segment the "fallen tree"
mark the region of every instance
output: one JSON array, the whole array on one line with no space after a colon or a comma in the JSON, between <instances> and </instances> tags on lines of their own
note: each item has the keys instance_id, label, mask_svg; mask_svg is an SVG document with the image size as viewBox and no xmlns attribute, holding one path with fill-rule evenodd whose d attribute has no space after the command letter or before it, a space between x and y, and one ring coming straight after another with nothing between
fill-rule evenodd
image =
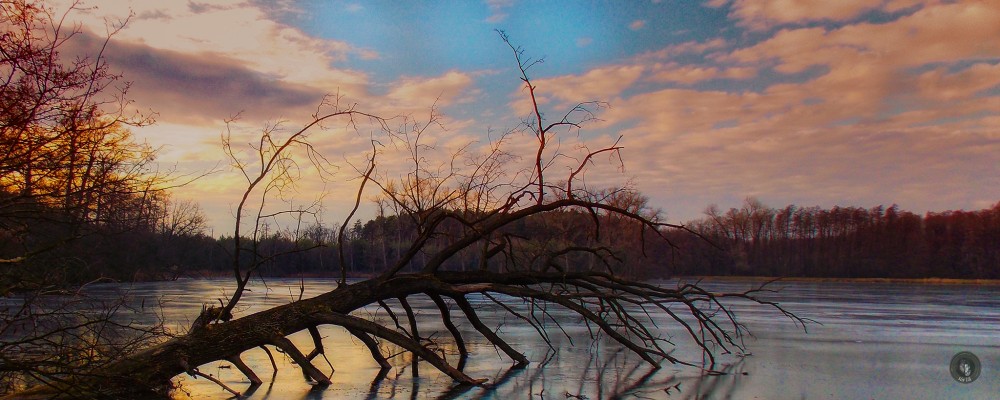
<instances>
[{"instance_id":1,"label":"fallen tree","mask_svg":"<svg viewBox=\"0 0 1000 400\"><path fill-rule=\"evenodd\" d=\"M418 374L419 360L451 377L460 386L489 385L486 380L462 372L469 350L455 322L465 321L520 368L530 361L482 320L470 297L491 299L498 309L535 328L548 343L548 330L562 328L548 315L547 306L563 307L578 316L594 336L607 336L657 369L666 361L713 371L716 354L741 349L745 330L725 303L734 297L772 307L799 323L804 322L772 302L756 297L761 289L737 293L712 293L693 283L662 287L617 274L617 253L602 240L628 226L644 235L662 235L663 228L686 229L660 221L656 213L614 202L615 195L631 190L627 186L596 191L583 180L587 169L605 156L620 163L619 142L592 151L582 147L581 154L568 154L551 145L557 134L580 129L603 104L581 103L552 123L540 111L528 70L535 62L511 45L532 108L531 117L474 153L465 146L435 165L428 156L442 150L424 142L439 121L435 113L419 124L408 117L393 131L390 121L342 104L340 97L327 100L304 128L288 133L268 128L252 146L251 156L243 159L228 136L224 148L248 183L236 209L232 273L238 287L220 306L205 306L188 332L85 374L58 381L45 381L14 396L18 398L132 397L169 390L172 377L185 373L210 379L237 395L239 391L198 370L201 365L228 360L255 386L263 381L240 357L243 352L260 347L275 348L287 355L318 385L329 385L330 379L313 361L325 352L319 326L341 326L366 345L382 370L389 369L387 344L413 353L412 374ZM354 211L368 188L378 193L378 199L416 228L409 247L375 277L350 284L342 245L338 286L323 294L251 314L239 316L239 307L249 282L274 255L258 245L269 224L279 216L300 218L316 213L314 207L270 210L268 199L293 185L302 159L308 159L321 171L327 170L327 161L310 142L311 131L323 131L336 120L349 129L365 123L377 127L382 141L373 138L367 165L356 168L361 180ZM584 243L510 233L509 227L530 220L540 220L559 213L578 213L590 216ZM655 316L665 316L679 325L706 355L707 363L675 358L671 354L672 342L656 329ZM428 296L437 306L448 335L443 337L422 332L408 302L415 296ZM409 171L397 177L377 166L384 141L407 154ZM509 143L521 136L534 137L536 144L523 169L515 166L520 159L508 152ZM374 304L384 309L395 324L384 324L357 311ZM311 333L313 349L307 353L291 342L287 336L302 331ZM518 312L497 298L501 296L525 301L530 312ZM458 348L457 359L437 350L446 342ZM475 261L475 267L454 268L457 258ZM390 307L385 301L398 300L399 307ZM567 174L553 178L564 167ZM581 257L594 262L579 264Z\"/></svg>"}]
</instances>

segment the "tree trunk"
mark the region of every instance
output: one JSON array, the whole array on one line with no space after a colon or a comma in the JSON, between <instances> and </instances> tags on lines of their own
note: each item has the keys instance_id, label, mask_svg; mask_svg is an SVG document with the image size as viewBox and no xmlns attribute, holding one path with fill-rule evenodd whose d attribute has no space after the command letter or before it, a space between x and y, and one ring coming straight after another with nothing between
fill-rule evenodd
<instances>
[{"instance_id":1,"label":"tree trunk","mask_svg":"<svg viewBox=\"0 0 1000 400\"><path fill-rule=\"evenodd\" d=\"M430 277L415 275L402 275L388 280L369 280L342 287L313 298L297 301L226 322L209 324L195 328L186 335L170 340L95 372L94 377L74 379L66 384L36 387L4 398L18 399L67 398L91 397L97 394L114 397L146 394L169 387L170 379L207 363L237 357L243 352L263 345L272 344L288 335L319 325L334 324L364 331L365 327L358 327L344 321L335 322L331 315L347 315L352 311L384 299L402 297L429 291L457 292L455 288ZM477 382L468 380L469 385Z\"/></svg>"}]
</instances>

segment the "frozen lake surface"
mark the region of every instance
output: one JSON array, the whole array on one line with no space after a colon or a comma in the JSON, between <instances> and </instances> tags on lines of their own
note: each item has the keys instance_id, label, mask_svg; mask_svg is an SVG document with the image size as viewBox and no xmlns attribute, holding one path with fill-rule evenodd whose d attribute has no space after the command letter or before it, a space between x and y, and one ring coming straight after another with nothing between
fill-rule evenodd
<instances>
[{"instance_id":1,"label":"frozen lake surface","mask_svg":"<svg viewBox=\"0 0 1000 400\"><path fill-rule=\"evenodd\" d=\"M472 354L465 371L474 378L486 377L497 386L491 390L475 388L462 392L449 392L451 381L426 364L420 366L421 378L411 378L408 355L396 357L386 379L372 383L379 369L364 346L340 328L322 328L328 359L334 370L331 387L315 390L284 356L275 352L280 371L272 379L270 362L261 349L245 352L243 358L266 382L247 398L257 399L448 398L501 399L528 398L565 399L661 398L668 399L724 398L745 399L887 399L1000 398L1000 286L776 282L773 286L781 291L769 296L797 315L817 321L804 329L771 308L740 303L732 305L740 321L746 324L755 336L745 338L746 354L723 355L717 368L729 374L705 377L697 368L667 365L657 371L607 339L591 340L585 327L567 312L558 313L570 338L553 328L551 336L557 350L553 353L532 328L494 310L492 303L481 301L481 316L490 327L504 322L499 333L533 362L525 369L509 370L510 361L503 357L468 324L459 325ZM88 291L99 296L125 288L137 299L163 303L163 315L171 325L186 326L197 316L202 304L225 296L228 280L183 280L179 281L93 286ZM241 314L292 301L298 294L298 280L270 280L266 288L258 284L243 304L255 304ZM948 369L952 356L966 350L979 357L983 370L978 380L965 385L954 380ZM182 388L177 398L228 398L229 394L210 382L185 376L176 379ZM449 339L432 302L420 295L410 299L422 321L421 334L425 336L437 329L444 342ZM248 383L238 371L224 362L202 366L200 371L216 376L237 390L246 390ZM684 340L684 332L665 319L660 331L677 337L676 358L700 361L702 355ZM750 281L702 282L712 291L745 291L760 282ZM306 298L334 288L333 280L310 280L306 282ZM307 332L291 337L305 352L312 349ZM327 372L331 367L321 359L316 364Z\"/></svg>"}]
</instances>

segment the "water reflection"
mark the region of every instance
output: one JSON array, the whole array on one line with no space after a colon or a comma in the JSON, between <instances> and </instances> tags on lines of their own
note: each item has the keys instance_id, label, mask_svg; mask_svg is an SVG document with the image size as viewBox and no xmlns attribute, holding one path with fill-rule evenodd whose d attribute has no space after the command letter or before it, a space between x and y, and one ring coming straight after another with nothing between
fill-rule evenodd
<instances>
[{"instance_id":1,"label":"water reflection","mask_svg":"<svg viewBox=\"0 0 1000 400\"><path fill-rule=\"evenodd\" d=\"M789 282L773 298L792 311L823 323L811 326L809 334L767 309L736 303L732 308L755 335L746 342L753 356L726 355L719 366L726 375L706 375L692 368L667 365L657 371L603 337L592 342L588 330L569 314L552 313L555 318L561 318L568 336L552 334L553 353L532 328L519 324L486 299L471 299L487 326L500 328L498 333L532 361L525 369L512 369L513 361L497 350L467 323L456 324L471 352L465 371L472 377L489 377L490 387L453 388L452 380L425 365L419 378L412 378L409 353L383 347L393 368L385 372L360 340L338 326L320 329L332 367L317 363L333 382L329 387L313 389L293 363L271 347L279 373L272 375L271 361L263 349L254 349L243 354L242 358L265 382L254 390L237 368L226 362L199 367L251 399L331 399L352 398L433 399L586 398L590 399L647 398L992 398L1000 389L1000 287L973 286L813 283ZM145 296L147 305L163 301L162 317L178 330L185 330L204 303L225 295L227 281L201 280L134 284L129 289L137 300ZM414 296L410 300L424 336L433 335L449 360L457 362L459 354L433 300ZM298 281L278 280L253 287L245 314L291 301L298 297ZM954 353L972 350L983 362L983 375L973 384L958 384L950 377L947 366ZM176 398L231 398L229 394L205 379L182 376L177 378L184 391L179 391ZM712 291L737 291L746 289L752 282L707 282ZM334 281L316 280L307 284L307 298L329 289ZM688 360L699 360L699 353L680 342L674 356ZM304 351L313 349L308 332L301 332L289 338ZM682 339L682 333L665 317L660 331ZM385 313L375 309L361 310L363 315L386 319Z\"/></svg>"},{"instance_id":2,"label":"water reflection","mask_svg":"<svg viewBox=\"0 0 1000 400\"><path fill-rule=\"evenodd\" d=\"M725 367L713 375L687 375L665 372L644 364L635 362L637 358L629 356L620 349L609 357L593 356L575 370L554 370L552 366L559 363L560 352L552 352L542 360L525 368L513 366L504 370L485 387L455 386L435 396L429 391L421 392L421 379L409 380L409 387L403 389L402 371L393 378L374 380L365 399L430 398L441 400L462 399L502 399L532 397L541 398L572 399L670 398L675 399L730 398L737 392L740 380L734 377L742 374L742 359ZM731 376L728 380L722 376Z\"/></svg>"}]
</instances>

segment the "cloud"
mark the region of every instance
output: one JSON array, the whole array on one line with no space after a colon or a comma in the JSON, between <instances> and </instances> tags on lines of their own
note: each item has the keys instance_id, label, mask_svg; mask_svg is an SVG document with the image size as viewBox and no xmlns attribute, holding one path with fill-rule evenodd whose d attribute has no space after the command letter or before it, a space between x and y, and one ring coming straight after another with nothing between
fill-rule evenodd
<instances>
[{"instance_id":1,"label":"cloud","mask_svg":"<svg viewBox=\"0 0 1000 400\"><path fill-rule=\"evenodd\" d=\"M539 94L547 98L554 98L560 101L574 103L582 101L605 101L616 97L635 83L643 73L646 67L635 65L627 66L610 66L593 69L581 75L570 75L552 78L534 80L533 83L537 88Z\"/></svg>"},{"instance_id":2,"label":"cloud","mask_svg":"<svg viewBox=\"0 0 1000 400\"><path fill-rule=\"evenodd\" d=\"M691 197L703 199L701 205L754 194L782 200L778 203L870 205L900 203L905 209L924 210L972 207L1000 194L992 186L1000 183L1000 166L995 155L1000 153L1000 137L996 130L1000 113L1000 3L967 1L939 4L891 3L909 11L888 21L874 22L853 20L871 7L850 1L833 8L818 8L815 15L805 17L790 9L770 16L785 27L744 45L717 39L677 44L612 66L596 67L582 74L561 76L538 81L540 97L566 102L592 99L595 93L610 101L612 108L601 114L602 126L624 134L625 157L641 188L654 194L654 201L667 205L692 203ZM757 79L754 91L702 84L718 79L744 80ZM803 20L842 21L834 26L795 26ZM699 211L690 208L676 211L688 216ZM684 64L669 60L685 56ZM731 17L749 21L735 12ZM750 6L738 1L733 7Z\"/></svg>"},{"instance_id":3,"label":"cloud","mask_svg":"<svg viewBox=\"0 0 1000 400\"><path fill-rule=\"evenodd\" d=\"M799 73L814 67L824 71L808 82L773 85L767 89L768 94L790 96L791 100L808 98L823 99L825 106L815 115L829 120L851 118L877 118L901 104L917 107L907 95L921 88L935 87L940 93L957 93L959 87L968 87L965 96L994 85L985 74L973 72L961 76L977 83L960 83L954 80L940 81L946 77L942 69L920 78L913 73L914 69L984 60L1000 60L1000 5L975 2L966 2L929 7L886 23L857 23L833 29L817 28L783 29L766 40L719 57L720 62L744 65L763 65L785 74ZM976 71L985 71L988 67L980 65ZM921 107L935 107L933 103L924 103Z\"/></svg>"},{"instance_id":4,"label":"cloud","mask_svg":"<svg viewBox=\"0 0 1000 400\"><path fill-rule=\"evenodd\" d=\"M150 109L160 114L159 118L171 122L220 124L224 119L243 111L252 118L268 119L297 114L308 116L326 93L321 89L284 81L248 68L241 61L210 53L193 54L159 49L145 45L112 40L104 54L111 69L122 74L131 83L130 97L139 109ZM84 30L76 36L67 50L79 54L95 54L104 40Z\"/></svg>"},{"instance_id":5,"label":"cloud","mask_svg":"<svg viewBox=\"0 0 1000 400\"><path fill-rule=\"evenodd\" d=\"M660 82L674 82L688 85L709 80L722 79L730 79L741 80L751 78L755 76L757 72L756 68L750 67L731 67L725 68L670 64L664 67L650 77L650 80Z\"/></svg>"},{"instance_id":6,"label":"cloud","mask_svg":"<svg viewBox=\"0 0 1000 400\"><path fill-rule=\"evenodd\" d=\"M404 78L392 84L392 90L386 95L397 104L403 106L408 109L413 108L425 110L432 105L446 106L458 101L466 90L473 82L470 75L457 71L450 71L439 77L427 78Z\"/></svg>"},{"instance_id":7,"label":"cloud","mask_svg":"<svg viewBox=\"0 0 1000 400\"><path fill-rule=\"evenodd\" d=\"M311 117L326 94L339 94L361 111L388 117L407 114L409 121L427 113L433 103L441 107L472 100L479 94L472 74L455 70L428 77L406 77L380 85L373 84L366 73L341 67L348 58L378 59L379 53L336 40L316 38L279 21L277 16L302 12L289 2L245 2L241 0L222 0L208 4L177 2L137 2L108 0L97 7L82 9L69 14L81 28L81 33L66 44L66 54L93 54L104 39L90 32L104 32L105 19L116 20L127 15L130 5L135 17L113 37L105 54L109 67L132 83L128 96L136 109L157 111L158 125L134 129L137 137L162 148L158 161L168 166L173 165L179 173L199 174L218 165L228 165L219 147L219 133L227 130L224 120L242 111L241 118L230 126L236 144L246 143L267 126L280 125L278 135L298 127ZM384 135L379 124L367 125L359 119L356 131L344 121L332 120L321 130L313 132L315 146L343 169L336 179L346 179L354 175L345 160L361 164L371 148L371 134ZM184 187L185 196L199 197L221 227L227 219L231 193L238 188L241 177L231 171L214 174ZM446 152L476 139L465 132L477 123L438 115L439 121L450 129L431 132L422 139ZM337 207L342 199L353 199L354 182L322 182L315 174L302 176L300 196L306 197L329 191L329 202ZM391 153L390 140L383 136L377 138L388 146L380 167L389 172L401 169L406 155ZM403 119L392 119L389 126L402 123ZM310 162L297 155L304 167ZM53 4L56 9L69 4Z\"/></svg>"},{"instance_id":8,"label":"cloud","mask_svg":"<svg viewBox=\"0 0 1000 400\"><path fill-rule=\"evenodd\" d=\"M592 38L586 37L581 37L576 40L576 46L579 47L586 47L590 45L593 41Z\"/></svg>"},{"instance_id":9,"label":"cloud","mask_svg":"<svg viewBox=\"0 0 1000 400\"><path fill-rule=\"evenodd\" d=\"M736 0L731 3L730 18L737 20L739 24L752 30L766 30L777 26L793 24L801 24L814 21L843 21L858 17L863 13L879 8L882 2L869 0L839 0L835 1L815 0L794 1L788 0ZM721 8L723 3L716 1L708 5Z\"/></svg>"},{"instance_id":10,"label":"cloud","mask_svg":"<svg viewBox=\"0 0 1000 400\"><path fill-rule=\"evenodd\" d=\"M515 1L513 0L485 0L485 3L488 7L491 13L491 16L487 17L486 22L491 23L499 23L504 21L509 15L504 11L514 5Z\"/></svg>"},{"instance_id":11,"label":"cloud","mask_svg":"<svg viewBox=\"0 0 1000 400\"><path fill-rule=\"evenodd\" d=\"M208 3L200 3L192 1L188 1L187 5L189 10L193 13L198 14L219 10L226 10L230 8L229 6L224 6L216 5Z\"/></svg>"},{"instance_id":12,"label":"cloud","mask_svg":"<svg viewBox=\"0 0 1000 400\"><path fill-rule=\"evenodd\" d=\"M728 44L723 38L715 38L702 42L692 41L671 45L659 50L644 53L634 57L634 62L641 63L674 58L680 56L692 54L704 54L725 48Z\"/></svg>"},{"instance_id":13,"label":"cloud","mask_svg":"<svg viewBox=\"0 0 1000 400\"><path fill-rule=\"evenodd\" d=\"M800 72L814 65L834 63L840 55L839 48L829 45L828 32L822 28L805 28L803 29L786 29L778 32L766 40L749 47L739 49L719 58L724 62L732 62L744 65L761 65L774 66L777 71L790 74ZM845 48L844 51L853 52L852 48Z\"/></svg>"},{"instance_id":14,"label":"cloud","mask_svg":"<svg viewBox=\"0 0 1000 400\"><path fill-rule=\"evenodd\" d=\"M103 32L106 20L118 20L127 16L122 10L130 10L138 16L148 15L157 17L133 20L115 36L116 41L124 43L140 43L152 48L190 54L214 54L242 62L245 67L284 81L324 88L329 91L350 90L356 94L368 82L366 73L335 67L353 54L365 58L377 57L371 50L356 48L344 42L317 38L308 35L299 29L277 22L274 14L297 12L294 7L283 2L262 4L258 6L239 0L221 0L212 2L210 6L196 3L168 2L132 2L125 0L106 0L98 7L88 8L69 15L93 32ZM69 3L53 5L57 9L69 7Z\"/></svg>"},{"instance_id":15,"label":"cloud","mask_svg":"<svg viewBox=\"0 0 1000 400\"><path fill-rule=\"evenodd\" d=\"M957 123L935 126L910 126L903 119L837 126L823 125L829 112L822 106L799 106L784 104L787 111L765 106L754 109L761 97L750 94L728 94L699 91L668 90L619 101L603 118L635 121L634 126L623 130L628 163L641 168L632 170L644 190L666 196L657 200L667 203L688 202L669 193L697 194L707 200L763 193L784 203L872 205L899 202L908 208L925 209L946 209L979 198L985 194L968 188L981 188L985 177L996 176L1000 169L992 155L1000 151L1000 143L984 130L977 131Z\"/></svg>"},{"instance_id":16,"label":"cloud","mask_svg":"<svg viewBox=\"0 0 1000 400\"><path fill-rule=\"evenodd\" d=\"M1000 3L990 2L967 1L928 7L889 23L864 23L847 26L832 32L831 44L852 47L902 66L917 66L937 62L953 62L965 59L995 59L1000 57Z\"/></svg>"},{"instance_id":17,"label":"cloud","mask_svg":"<svg viewBox=\"0 0 1000 400\"><path fill-rule=\"evenodd\" d=\"M885 5L881 8L885 11L892 13L916 7L940 4L940 0L890 0L888 1L884 1Z\"/></svg>"},{"instance_id":18,"label":"cloud","mask_svg":"<svg viewBox=\"0 0 1000 400\"><path fill-rule=\"evenodd\" d=\"M629 24L629 29L636 31L640 30L644 28L646 24L646 20L636 20Z\"/></svg>"},{"instance_id":19,"label":"cloud","mask_svg":"<svg viewBox=\"0 0 1000 400\"><path fill-rule=\"evenodd\" d=\"M994 64L986 62L979 62L956 72L949 72L947 68L940 67L919 75L916 85L921 96L928 100L949 101L970 98L986 90L1000 86L1000 63Z\"/></svg>"},{"instance_id":20,"label":"cloud","mask_svg":"<svg viewBox=\"0 0 1000 400\"><path fill-rule=\"evenodd\" d=\"M171 17L167 13L162 10L146 10L139 14L136 14L133 18L134 20L153 19L168 19Z\"/></svg>"}]
</instances>

